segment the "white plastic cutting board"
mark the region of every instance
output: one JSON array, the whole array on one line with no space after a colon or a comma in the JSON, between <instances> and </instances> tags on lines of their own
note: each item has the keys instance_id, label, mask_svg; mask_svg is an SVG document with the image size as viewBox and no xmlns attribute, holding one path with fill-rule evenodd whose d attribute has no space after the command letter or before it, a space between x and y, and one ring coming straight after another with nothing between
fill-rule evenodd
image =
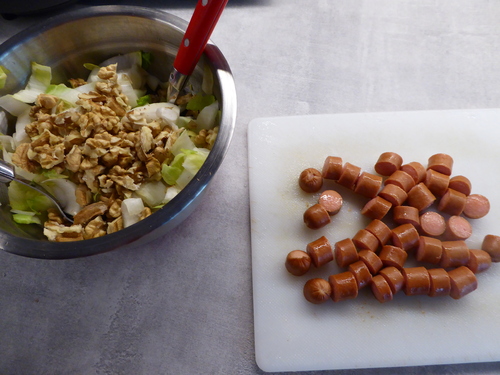
<instances>
[{"instance_id":1,"label":"white plastic cutting board","mask_svg":"<svg viewBox=\"0 0 500 375\"><path fill-rule=\"evenodd\" d=\"M306 244L324 235L333 243L353 235L370 221L359 213L366 200L332 183L325 184L324 188L334 188L343 194L345 203L341 211L328 226L316 231L306 228L302 220L303 211L317 200L318 194L305 194L298 188L297 179L301 171L309 166L320 169L326 156L341 156L344 160L371 172L381 152L394 151L403 156L405 162L418 161L426 165L429 156L440 152L450 154L455 160L453 175L461 174L470 177L474 192L488 196L491 203L491 213L484 218L473 221L473 235L467 242L471 248L479 248L485 234L500 234L500 109L385 113L339 114L254 119L249 125L248 135L255 339L256 361L261 370L272 372L404 366L496 361L500 360L500 264L494 264L487 272L478 274L479 289L458 301L448 297L431 298L426 296L411 297L399 292L391 302L380 304L366 287L356 299L337 303L330 301L321 305L309 304L302 295L303 284L311 277L324 277L340 271L334 261L299 278L288 274L284 266L286 254L293 249L305 249Z\"/></svg>"}]
</instances>

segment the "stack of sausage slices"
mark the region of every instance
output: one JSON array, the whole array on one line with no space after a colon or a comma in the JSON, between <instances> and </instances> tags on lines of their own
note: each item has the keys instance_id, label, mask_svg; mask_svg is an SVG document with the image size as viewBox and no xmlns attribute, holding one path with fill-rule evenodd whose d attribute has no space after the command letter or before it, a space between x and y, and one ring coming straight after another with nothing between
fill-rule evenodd
<instances>
[{"instance_id":1,"label":"stack of sausage slices","mask_svg":"<svg viewBox=\"0 0 500 375\"><path fill-rule=\"evenodd\" d=\"M325 159L322 171L312 168L302 171L299 177L299 188L308 193L318 193L322 188L324 179L331 180L369 199L360 212L372 221L352 237L343 239L332 245L325 235L308 244L305 250L293 250L287 256L285 263L286 269L292 274L298 276L306 274L311 266L320 267L332 261L346 271L331 275L327 279L313 278L305 283L303 291L305 297L310 303L319 304L331 299L336 302L357 297L359 290L368 286L377 300L381 303L392 300L394 295L401 290L407 295L450 296L457 300L478 288L476 274L488 270L492 263L500 261L500 236L489 234L485 236L480 249L470 249L465 241L473 233L469 220L483 217L490 211L490 203L485 196L471 193L471 182L466 176L452 176L453 157L442 153L429 156L427 167L418 162L403 164L402 156L393 152L384 152L375 163L375 174L366 172L336 156L329 156ZM305 225L312 229L320 229L331 222L331 216L339 212L343 204L343 197L335 190L324 190L320 195L317 202L306 210L303 217ZM421 266L405 267L405 263L411 252Z\"/></svg>"}]
</instances>

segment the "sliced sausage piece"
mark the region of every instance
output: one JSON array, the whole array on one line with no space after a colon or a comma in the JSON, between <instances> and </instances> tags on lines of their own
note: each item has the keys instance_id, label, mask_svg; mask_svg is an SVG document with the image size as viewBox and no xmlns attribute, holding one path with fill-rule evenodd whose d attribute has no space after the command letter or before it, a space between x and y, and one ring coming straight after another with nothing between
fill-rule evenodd
<instances>
[{"instance_id":1,"label":"sliced sausage piece","mask_svg":"<svg viewBox=\"0 0 500 375\"><path fill-rule=\"evenodd\" d=\"M359 251L358 256L359 254L359 259L365 263L369 270L372 275L376 275L381 268L382 270L383 264L381 260L378 255L374 252L369 250L361 250L363 251Z\"/></svg>"},{"instance_id":2,"label":"sliced sausage piece","mask_svg":"<svg viewBox=\"0 0 500 375\"><path fill-rule=\"evenodd\" d=\"M428 163L427 169L431 169L443 174L450 176L452 172L453 163L453 159L450 155L442 153L437 154L433 155L429 158Z\"/></svg>"},{"instance_id":3,"label":"sliced sausage piece","mask_svg":"<svg viewBox=\"0 0 500 375\"><path fill-rule=\"evenodd\" d=\"M445 233L446 239L451 240L465 240L469 238L472 234L472 227L468 220L462 216L455 215L448 218L447 223L447 227Z\"/></svg>"},{"instance_id":4,"label":"sliced sausage piece","mask_svg":"<svg viewBox=\"0 0 500 375\"><path fill-rule=\"evenodd\" d=\"M452 189L448 188L445 194L443 195L438 204L438 210L442 212L446 213L450 215L460 215L463 211L465 207L467 197L464 194Z\"/></svg>"},{"instance_id":5,"label":"sliced sausage piece","mask_svg":"<svg viewBox=\"0 0 500 375\"><path fill-rule=\"evenodd\" d=\"M374 219L367 225L365 229L372 233L378 239L380 247L386 244L389 240L391 238L391 234L392 234L391 230L385 223L380 220L376 219Z\"/></svg>"},{"instance_id":6,"label":"sliced sausage piece","mask_svg":"<svg viewBox=\"0 0 500 375\"><path fill-rule=\"evenodd\" d=\"M374 252L378 250L379 243L378 239L372 233L365 229L360 229L355 235L352 240L358 250L369 250Z\"/></svg>"},{"instance_id":7,"label":"sliced sausage piece","mask_svg":"<svg viewBox=\"0 0 500 375\"><path fill-rule=\"evenodd\" d=\"M383 180L381 176L376 175L366 172L362 172L359 177L357 181L356 185L354 189L355 193L356 193L369 198L374 198L378 193L382 185Z\"/></svg>"},{"instance_id":8,"label":"sliced sausage piece","mask_svg":"<svg viewBox=\"0 0 500 375\"><path fill-rule=\"evenodd\" d=\"M433 264L439 264L441 259L443 249L442 246L441 240L432 237L424 236L420 236L415 256L417 261L422 262Z\"/></svg>"},{"instance_id":9,"label":"sliced sausage piece","mask_svg":"<svg viewBox=\"0 0 500 375\"><path fill-rule=\"evenodd\" d=\"M467 196L471 194L472 186L470 181L467 177L460 175L459 175L452 177L449 181L449 188L453 189L462 193Z\"/></svg>"},{"instance_id":10,"label":"sliced sausage piece","mask_svg":"<svg viewBox=\"0 0 500 375\"><path fill-rule=\"evenodd\" d=\"M393 212L393 218L394 222L400 225L409 223L416 227L416 228L420 227L420 219L419 210L412 206L395 206Z\"/></svg>"},{"instance_id":11,"label":"sliced sausage piece","mask_svg":"<svg viewBox=\"0 0 500 375\"><path fill-rule=\"evenodd\" d=\"M401 170L411 175L415 182L415 184L417 184L424 181L426 173L426 169L421 163L417 162L411 162L409 163L401 166Z\"/></svg>"},{"instance_id":12,"label":"sliced sausage piece","mask_svg":"<svg viewBox=\"0 0 500 375\"><path fill-rule=\"evenodd\" d=\"M327 210L323 206L319 204L315 204L307 209L304 213L303 218L304 222L308 228L313 229L318 229L323 227L331 222L330 216Z\"/></svg>"},{"instance_id":13,"label":"sliced sausage piece","mask_svg":"<svg viewBox=\"0 0 500 375\"><path fill-rule=\"evenodd\" d=\"M319 204L325 208L329 215L334 215L338 213L342 207L343 203L343 199L341 195L337 191L331 190L326 190L322 192L318 200L318 204Z\"/></svg>"},{"instance_id":14,"label":"sliced sausage piece","mask_svg":"<svg viewBox=\"0 0 500 375\"><path fill-rule=\"evenodd\" d=\"M385 180L384 184L394 184L398 186L406 192L407 192L416 185L414 178L409 174L406 172L402 170L397 170L392 174Z\"/></svg>"},{"instance_id":15,"label":"sliced sausage piece","mask_svg":"<svg viewBox=\"0 0 500 375\"><path fill-rule=\"evenodd\" d=\"M430 290L430 277L427 268L419 266L417 267L403 268L402 273L404 277L404 286L403 290L406 295L428 295Z\"/></svg>"},{"instance_id":16,"label":"sliced sausage piece","mask_svg":"<svg viewBox=\"0 0 500 375\"><path fill-rule=\"evenodd\" d=\"M478 284L477 279L474 273L467 267L462 266L452 270L448 272L450 279L451 287L450 296L455 299L459 299L463 297L473 291L477 289Z\"/></svg>"},{"instance_id":17,"label":"sliced sausage piece","mask_svg":"<svg viewBox=\"0 0 500 375\"><path fill-rule=\"evenodd\" d=\"M352 190L354 189L359 176L361 172L361 168L347 162L346 162L343 167L342 173L337 181L338 184Z\"/></svg>"},{"instance_id":18,"label":"sliced sausage piece","mask_svg":"<svg viewBox=\"0 0 500 375\"><path fill-rule=\"evenodd\" d=\"M408 256L408 253L402 249L398 247L390 245L385 245L381 250L379 257L385 267L389 267L392 266L401 269L403 268Z\"/></svg>"},{"instance_id":19,"label":"sliced sausage piece","mask_svg":"<svg viewBox=\"0 0 500 375\"><path fill-rule=\"evenodd\" d=\"M306 251L311 258L312 262L315 267L320 267L325 264L333 260L334 256L333 250L330 243L326 237L322 236L316 240L309 243L306 247Z\"/></svg>"},{"instance_id":20,"label":"sliced sausage piece","mask_svg":"<svg viewBox=\"0 0 500 375\"><path fill-rule=\"evenodd\" d=\"M450 178L449 176L436 171L429 168L426 173L425 184L433 194L437 197L443 196L448 188Z\"/></svg>"},{"instance_id":21,"label":"sliced sausage piece","mask_svg":"<svg viewBox=\"0 0 500 375\"><path fill-rule=\"evenodd\" d=\"M289 273L296 276L301 276L308 272L310 268L311 264L311 257L305 252L301 250L293 250L286 256L285 266Z\"/></svg>"},{"instance_id":22,"label":"sliced sausage piece","mask_svg":"<svg viewBox=\"0 0 500 375\"><path fill-rule=\"evenodd\" d=\"M342 158L333 156L329 156L325 159L322 170L322 174L323 178L336 181L339 179L342 172L343 166L343 162Z\"/></svg>"},{"instance_id":23,"label":"sliced sausage piece","mask_svg":"<svg viewBox=\"0 0 500 375\"><path fill-rule=\"evenodd\" d=\"M385 278L381 275L377 275L372 278L371 288L372 292L377 300L382 303L393 300L393 293L390 286Z\"/></svg>"},{"instance_id":24,"label":"sliced sausage piece","mask_svg":"<svg viewBox=\"0 0 500 375\"><path fill-rule=\"evenodd\" d=\"M307 281L304 286L303 291L304 296L306 300L314 304L320 304L326 302L331 296L332 291L330 283L326 280L319 278L315 278Z\"/></svg>"},{"instance_id":25,"label":"sliced sausage piece","mask_svg":"<svg viewBox=\"0 0 500 375\"><path fill-rule=\"evenodd\" d=\"M420 225L419 229L422 234L428 236L437 237L441 235L445 232L446 228L446 221L444 217L440 214L434 211L429 211L420 215Z\"/></svg>"},{"instance_id":26,"label":"sliced sausage piece","mask_svg":"<svg viewBox=\"0 0 500 375\"><path fill-rule=\"evenodd\" d=\"M348 266L348 271L349 271L354 275L359 289L363 288L365 286L370 284L372 279L372 275L369 270L365 263L361 260L360 260L353 263Z\"/></svg>"},{"instance_id":27,"label":"sliced sausage piece","mask_svg":"<svg viewBox=\"0 0 500 375\"><path fill-rule=\"evenodd\" d=\"M490 204L489 200L485 196L478 194L471 194L467 196L465 206L463 212L464 215L469 218L474 219L482 218L488 214L490 209Z\"/></svg>"},{"instance_id":28,"label":"sliced sausage piece","mask_svg":"<svg viewBox=\"0 0 500 375\"><path fill-rule=\"evenodd\" d=\"M300 173L299 180L299 187L305 192L309 193L313 193L317 192L322 188L323 182L323 178L321 172L314 168L307 168Z\"/></svg>"},{"instance_id":29,"label":"sliced sausage piece","mask_svg":"<svg viewBox=\"0 0 500 375\"><path fill-rule=\"evenodd\" d=\"M337 265L341 268L346 267L355 262L359 260L358 251L354 243L350 238L346 238L346 239L336 242L334 246L334 255Z\"/></svg>"},{"instance_id":30,"label":"sliced sausage piece","mask_svg":"<svg viewBox=\"0 0 500 375\"><path fill-rule=\"evenodd\" d=\"M356 298L358 294L358 287L357 282L354 276L351 272L347 271L341 273L329 276L329 282L331 286L332 290L332 298L334 302L338 302L350 299Z\"/></svg>"},{"instance_id":31,"label":"sliced sausage piece","mask_svg":"<svg viewBox=\"0 0 500 375\"><path fill-rule=\"evenodd\" d=\"M396 246L401 248L406 251L408 251L412 249L418 245L419 237L418 231L416 229L412 224L404 224L392 229L392 243Z\"/></svg>"},{"instance_id":32,"label":"sliced sausage piece","mask_svg":"<svg viewBox=\"0 0 500 375\"><path fill-rule=\"evenodd\" d=\"M361 214L368 217L372 219L381 219L388 213L392 206L392 204L388 201L377 195L376 197L367 202L361 211Z\"/></svg>"},{"instance_id":33,"label":"sliced sausage piece","mask_svg":"<svg viewBox=\"0 0 500 375\"><path fill-rule=\"evenodd\" d=\"M464 266L468 263L470 255L469 249L465 241L458 240L456 241L442 241L442 254L440 262L440 267L446 268Z\"/></svg>"},{"instance_id":34,"label":"sliced sausage piece","mask_svg":"<svg viewBox=\"0 0 500 375\"><path fill-rule=\"evenodd\" d=\"M415 207L420 211L421 211L429 207L435 202L436 198L423 182L421 182L413 187L408 193L408 201L407 201L409 205Z\"/></svg>"},{"instance_id":35,"label":"sliced sausage piece","mask_svg":"<svg viewBox=\"0 0 500 375\"><path fill-rule=\"evenodd\" d=\"M480 273L485 271L489 269L492 263L491 257L486 251L479 249L470 249L470 255L469 260L466 266L474 273Z\"/></svg>"},{"instance_id":36,"label":"sliced sausage piece","mask_svg":"<svg viewBox=\"0 0 500 375\"><path fill-rule=\"evenodd\" d=\"M379 271L379 275L381 275L385 278L391 289L393 295L402 289L404 285L404 278L402 272L398 268L391 266L385 267Z\"/></svg>"},{"instance_id":37,"label":"sliced sausage piece","mask_svg":"<svg viewBox=\"0 0 500 375\"><path fill-rule=\"evenodd\" d=\"M430 279L430 290L428 295L431 297L444 296L449 295L451 290L451 284L449 275L447 271L442 268L436 268L430 269L428 271Z\"/></svg>"},{"instance_id":38,"label":"sliced sausage piece","mask_svg":"<svg viewBox=\"0 0 500 375\"><path fill-rule=\"evenodd\" d=\"M383 176L389 176L397 170L402 166L403 161L402 157L398 154L394 152L385 152L380 155L375 165L375 171L379 174Z\"/></svg>"},{"instance_id":39,"label":"sliced sausage piece","mask_svg":"<svg viewBox=\"0 0 500 375\"><path fill-rule=\"evenodd\" d=\"M482 244L481 249L489 253L493 262L500 262L500 236L488 234L484 238Z\"/></svg>"},{"instance_id":40,"label":"sliced sausage piece","mask_svg":"<svg viewBox=\"0 0 500 375\"><path fill-rule=\"evenodd\" d=\"M398 206L403 204L409 195L405 191L398 186L393 184L385 185L379 193L379 196L388 201L394 206Z\"/></svg>"}]
</instances>

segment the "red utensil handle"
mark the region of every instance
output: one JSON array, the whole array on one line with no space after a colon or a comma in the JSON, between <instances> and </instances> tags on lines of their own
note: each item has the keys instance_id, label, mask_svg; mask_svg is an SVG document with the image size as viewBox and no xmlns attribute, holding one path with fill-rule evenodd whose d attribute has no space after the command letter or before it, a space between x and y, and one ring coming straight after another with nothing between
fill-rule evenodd
<instances>
[{"instance_id":1,"label":"red utensil handle","mask_svg":"<svg viewBox=\"0 0 500 375\"><path fill-rule=\"evenodd\" d=\"M174 62L174 68L179 72L185 75L190 75L193 71L202 54L215 26L223 11L228 1L229 0L199 0L196 7L180 46Z\"/></svg>"}]
</instances>

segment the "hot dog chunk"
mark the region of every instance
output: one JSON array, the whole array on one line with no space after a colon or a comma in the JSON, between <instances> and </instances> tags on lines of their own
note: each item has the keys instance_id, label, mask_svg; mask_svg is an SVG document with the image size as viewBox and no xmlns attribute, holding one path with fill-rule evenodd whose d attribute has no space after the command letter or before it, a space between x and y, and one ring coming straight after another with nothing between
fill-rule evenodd
<instances>
[{"instance_id":1,"label":"hot dog chunk","mask_svg":"<svg viewBox=\"0 0 500 375\"><path fill-rule=\"evenodd\" d=\"M382 303L393 300L393 294L390 286L385 278L381 275L377 275L372 278L371 288L372 292L377 300Z\"/></svg>"},{"instance_id":2,"label":"hot dog chunk","mask_svg":"<svg viewBox=\"0 0 500 375\"><path fill-rule=\"evenodd\" d=\"M330 214L328 212L323 206L319 204L315 204L307 209L304 213L303 218L304 222L308 228L313 229L319 229L323 227L331 222Z\"/></svg>"},{"instance_id":3,"label":"hot dog chunk","mask_svg":"<svg viewBox=\"0 0 500 375\"><path fill-rule=\"evenodd\" d=\"M358 287L357 282L354 276L351 272L347 271L345 272L329 276L329 282L331 286L332 292L332 298L334 302L338 302L350 299L356 298L358 294Z\"/></svg>"},{"instance_id":4,"label":"hot dog chunk","mask_svg":"<svg viewBox=\"0 0 500 375\"><path fill-rule=\"evenodd\" d=\"M343 199L341 195L337 192L333 190L326 190L322 192L318 200L318 204L319 204L325 208L329 215L334 215L338 213L342 207L343 203Z\"/></svg>"},{"instance_id":5,"label":"hot dog chunk","mask_svg":"<svg viewBox=\"0 0 500 375\"><path fill-rule=\"evenodd\" d=\"M451 287L450 296L455 299L459 299L477 289L478 284L477 279L474 273L467 267L462 266L452 270L448 272L450 279Z\"/></svg>"},{"instance_id":6,"label":"hot dog chunk","mask_svg":"<svg viewBox=\"0 0 500 375\"><path fill-rule=\"evenodd\" d=\"M404 277L405 283L403 291L407 295L427 295L430 291L430 277L428 271L425 267L413 267L409 268L403 268L402 272Z\"/></svg>"},{"instance_id":7,"label":"hot dog chunk","mask_svg":"<svg viewBox=\"0 0 500 375\"><path fill-rule=\"evenodd\" d=\"M383 152L379 157L375 165L375 171L379 174L383 176L389 176L397 170L402 166L403 161L402 157L398 154L394 152Z\"/></svg>"},{"instance_id":8,"label":"hot dog chunk","mask_svg":"<svg viewBox=\"0 0 500 375\"><path fill-rule=\"evenodd\" d=\"M299 176L299 187L305 192L309 193L313 193L318 192L321 188L323 184L323 178L321 172L314 168L306 168Z\"/></svg>"}]
</instances>

